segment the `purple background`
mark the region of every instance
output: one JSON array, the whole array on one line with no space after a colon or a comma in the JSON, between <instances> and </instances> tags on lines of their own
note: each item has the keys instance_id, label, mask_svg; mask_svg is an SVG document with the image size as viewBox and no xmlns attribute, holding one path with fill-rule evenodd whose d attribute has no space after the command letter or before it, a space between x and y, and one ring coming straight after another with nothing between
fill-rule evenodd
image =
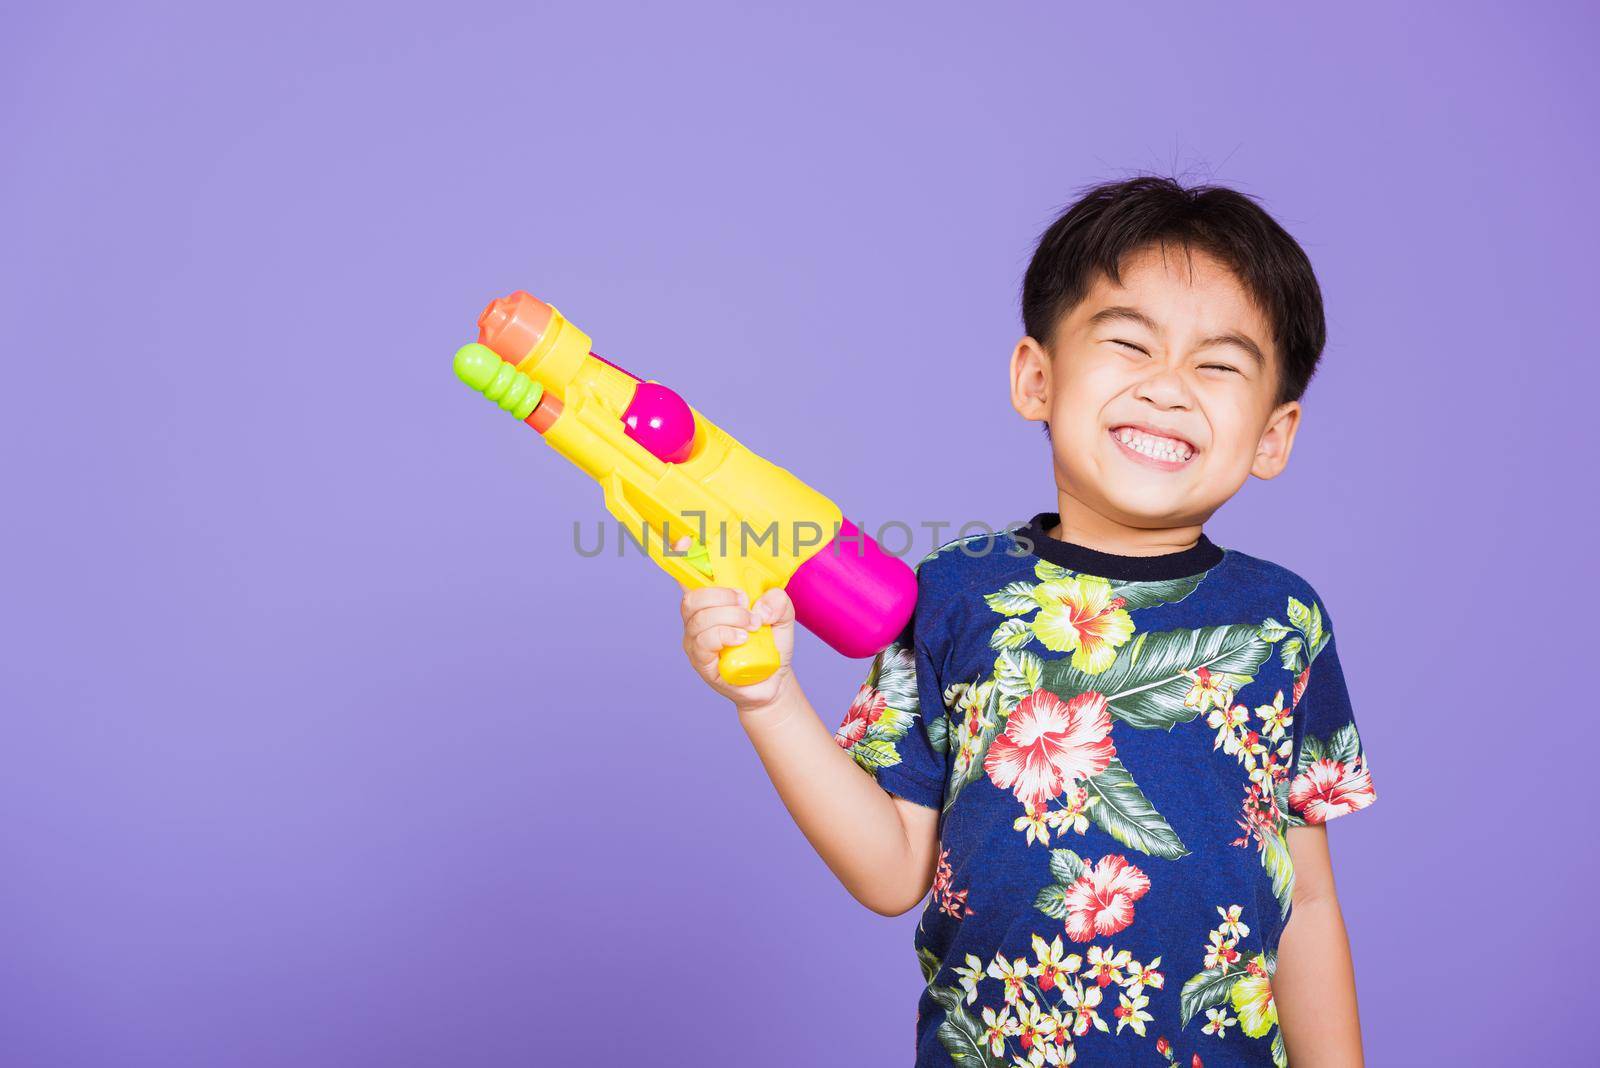
<instances>
[{"instance_id":1,"label":"purple background","mask_svg":"<svg viewBox=\"0 0 1600 1068\"><path fill-rule=\"evenodd\" d=\"M1265 4L903 6L391 5L33 7L0 33L4 504L0 682L0 1045L16 1065L908 1064L920 974L910 945L917 913L887 921L852 901L791 822L731 713L682 662L676 584L642 561L576 557L571 526L604 518L597 488L453 379L449 358L487 299L519 287L544 295L593 335L600 353L673 386L752 447L819 487L870 528L889 519L1008 522L1055 505L1045 441L1006 400L1020 279L1037 234L1084 183L1155 169L1255 192L1308 249L1325 288L1331 337L1289 472L1252 483L1207 528L1217 541L1291 566L1320 589L1333 616L1381 802L1331 829L1372 1064L1573 1062L1589 1056L1586 976L1596 948L1589 762L1593 752L1595 174L1593 20L1577 5L1342 5L1326 14ZM797 661L809 694L834 726L865 670L803 635Z\"/></svg>"}]
</instances>

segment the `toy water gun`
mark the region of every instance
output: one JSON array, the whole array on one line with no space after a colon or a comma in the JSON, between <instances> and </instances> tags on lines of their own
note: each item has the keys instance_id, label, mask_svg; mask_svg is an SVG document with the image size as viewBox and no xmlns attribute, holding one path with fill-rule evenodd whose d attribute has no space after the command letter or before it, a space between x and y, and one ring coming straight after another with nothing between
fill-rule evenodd
<instances>
[{"instance_id":1,"label":"toy water gun","mask_svg":"<svg viewBox=\"0 0 1600 1068\"><path fill-rule=\"evenodd\" d=\"M551 306L521 291L492 302L478 319L479 340L457 351L453 364L458 377L541 434L545 442L601 484L605 506L628 531L637 530L647 553L683 587L722 586L744 589L752 604L770 588L784 587L795 605L796 619L842 655L858 658L877 654L900 634L916 603L916 576L905 562L884 552L830 500L787 471L755 454L660 383L637 376L591 351L591 339ZM724 647L719 654L719 675L730 685L749 685L769 677L781 664L769 625L763 625L741 644ZM673 549L685 535L693 539L686 550Z\"/></svg>"}]
</instances>

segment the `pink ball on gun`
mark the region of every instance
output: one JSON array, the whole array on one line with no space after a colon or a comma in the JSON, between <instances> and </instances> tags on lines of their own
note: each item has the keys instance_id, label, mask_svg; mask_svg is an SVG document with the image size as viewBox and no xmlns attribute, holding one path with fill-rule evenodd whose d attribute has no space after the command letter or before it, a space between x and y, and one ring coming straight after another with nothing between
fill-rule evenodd
<instances>
[{"instance_id":1,"label":"pink ball on gun","mask_svg":"<svg viewBox=\"0 0 1600 1068\"><path fill-rule=\"evenodd\" d=\"M626 436L637 442L663 462L681 463L688 459L692 450L695 432L693 415L687 403L672 390L656 382L641 382L623 415Z\"/></svg>"}]
</instances>

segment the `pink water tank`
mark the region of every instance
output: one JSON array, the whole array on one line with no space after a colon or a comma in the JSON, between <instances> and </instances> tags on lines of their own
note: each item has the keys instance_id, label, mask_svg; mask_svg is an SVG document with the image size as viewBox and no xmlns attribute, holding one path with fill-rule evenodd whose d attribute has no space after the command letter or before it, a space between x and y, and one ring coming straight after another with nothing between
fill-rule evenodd
<instances>
[{"instance_id":1,"label":"pink water tank","mask_svg":"<svg viewBox=\"0 0 1600 1068\"><path fill-rule=\"evenodd\" d=\"M842 655L853 658L871 657L897 639L911 618L917 598L916 574L906 562L885 552L849 519L843 519L836 536L796 570L785 589L796 607L796 620Z\"/></svg>"}]
</instances>

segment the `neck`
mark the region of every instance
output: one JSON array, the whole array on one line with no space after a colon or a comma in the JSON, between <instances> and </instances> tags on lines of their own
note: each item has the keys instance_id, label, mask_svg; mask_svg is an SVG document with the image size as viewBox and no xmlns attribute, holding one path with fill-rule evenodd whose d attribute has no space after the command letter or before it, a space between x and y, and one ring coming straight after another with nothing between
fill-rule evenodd
<instances>
[{"instance_id":1,"label":"neck","mask_svg":"<svg viewBox=\"0 0 1600 1068\"><path fill-rule=\"evenodd\" d=\"M1061 520L1055 529L1046 531L1051 537L1106 553L1127 556L1154 556L1178 552L1195 547L1202 533L1202 524L1195 524L1149 529L1128 526L1099 514L1086 504L1064 491L1058 491L1058 510Z\"/></svg>"}]
</instances>

